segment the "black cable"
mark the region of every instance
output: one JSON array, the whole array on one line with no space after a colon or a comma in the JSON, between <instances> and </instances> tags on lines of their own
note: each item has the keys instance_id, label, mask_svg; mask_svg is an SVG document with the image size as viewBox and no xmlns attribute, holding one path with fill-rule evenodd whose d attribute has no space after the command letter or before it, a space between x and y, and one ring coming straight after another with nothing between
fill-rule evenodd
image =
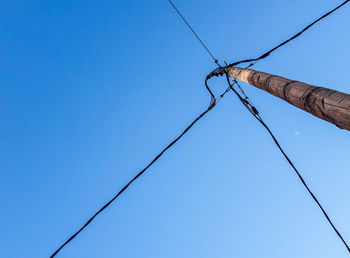
<instances>
[{"instance_id":1,"label":"black cable","mask_svg":"<svg viewBox=\"0 0 350 258\"><path fill-rule=\"evenodd\" d=\"M213 103L190 124L180 135L162 150L156 157L129 182L108 202L93 215L86 223L63 244L50 256L51 258L57 255L58 252L66 245L71 241L86 227L105 209L124 192L130 185L148 169L170 148L189 131L194 124L195 124L212 109L215 105L215 103Z\"/></svg>"},{"instance_id":2,"label":"black cable","mask_svg":"<svg viewBox=\"0 0 350 258\"><path fill-rule=\"evenodd\" d=\"M257 58L253 59L248 59L240 61L221 67L218 62L218 61L209 50L182 15L172 2L168 0L183 20L200 42L219 67L219 68L213 71L206 79L206 86L211 95L211 101L210 106L193 121L182 133L165 148L142 170L128 183L108 202L98 211L75 233L51 255L51 258L57 255L61 250L65 246L71 241L83 230L105 209L125 191L128 187L150 167L170 148L190 130L192 126L196 123L212 109L216 105L215 97L207 85L207 80L213 76L225 72L227 68L237 65L241 63L254 62L265 58L273 52L290 41L296 38L316 23L329 15L350 1L350 0L347 0L337 7L324 15L306 27L301 31L279 45ZM350 253L350 250L346 243L329 218L317 199L310 190L301 176L288 157L284 152L267 126L257 114L255 116L263 125L267 129L277 145L287 160L294 169L306 188L322 210L327 219L330 223L335 231L346 246ZM239 97L242 102L251 113L254 114L256 110L254 106L248 105L249 102L241 97L233 88L229 81L230 87ZM220 96L222 98L228 90L227 90Z\"/></svg>"},{"instance_id":3,"label":"black cable","mask_svg":"<svg viewBox=\"0 0 350 258\"><path fill-rule=\"evenodd\" d=\"M247 68L252 66L258 61L264 59L270 55L270 54L286 44L295 39L301 35L310 28L314 25L328 16L349 2L350 2L350 0L349 0L344 1L344 2L320 17L297 33L288 39L273 48L260 56L256 58L243 60L232 63L223 67L220 67L211 72L208 76L210 78L213 76L223 75L221 74L226 71L229 68L244 63L252 62Z\"/></svg>"},{"instance_id":4,"label":"black cable","mask_svg":"<svg viewBox=\"0 0 350 258\"><path fill-rule=\"evenodd\" d=\"M205 84L207 89L211 96L211 101L209 107L192 122L182 133L165 148L161 152L142 170L128 183L108 202L89 219L79 230L75 233L64 243L50 256L51 258L57 255L60 250L71 241L86 227L93 221L96 216L97 216L105 209L116 199L139 177L150 167L170 148L184 135L186 134L188 130L208 112L216 105L216 99L214 95L208 86L206 80ZM192 28L187 21L176 7L171 0L168 0L173 7L183 20L192 32L195 35L202 45L213 59L216 64L221 67L218 61L209 50L203 42ZM219 96L219 102L229 90L229 87L226 91Z\"/></svg>"},{"instance_id":5,"label":"black cable","mask_svg":"<svg viewBox=\"0 0 350 258\"><path fill-rule=\"evenodd\" d=\"M329 216L325 210L322 206L317 198L310 189L303 178L298 170L285 152L268 126L266 124L260 116L258 111L255 106L254 106L249 102L245 99L242 98L233 87L234 84L232 85L229 79L229 77L227 73L226 72L226 76L228 84L230 88L237 96L242 103L250 112L263 126L268 132L272 138L278 148L293 169L296 173L301 182L307 190L310 195L311 195L312 199L316 202L318 206L322 211L323 214L337 235L345 246L348 252L350 253L350 249L343 237L334 225ZM237 83L236 79L234 83L238 85L238 81Z\"/></svg>"},{"instance_id":6,"label":"black cable","mask_svg":"<svg viewBox=\"0 0 350 258\"><path fill-rule=\"evenodd\" d=\"M196 37L212 58L216 64L220 67L222 67L219 64L218 59L216 59L207 47L203 42L192 28L190 25L181 13L176 7L171 0L168 0L173 7L182 19L186 24L188 27Z\"/></svg>"}]
</instances>

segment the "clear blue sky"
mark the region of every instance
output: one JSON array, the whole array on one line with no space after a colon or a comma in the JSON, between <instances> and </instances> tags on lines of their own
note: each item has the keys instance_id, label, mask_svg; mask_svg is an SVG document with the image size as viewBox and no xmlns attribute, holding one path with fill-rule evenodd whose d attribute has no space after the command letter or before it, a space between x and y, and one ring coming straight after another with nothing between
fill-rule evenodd
<instances>
[{"instance_id":1,"label":"clear blue sky","mask_svg":"<svg viewBox=\"0 0 350 258\"><path fill-rule=\"evenodd\" d=\"M124 0L112 1L78 1L6 0L0 2L0 143L0 210L0 258L34 258L47 257L78 228L201 112L207 108L210 99L204 87L204 78L216 66L176 14L167 0L157 1ZM170 151L82 233L64 249L58 257L89 258L109 257L132 258L212 258L247 257L286 258L336 258L348 257L347 252L266 132L230 93ZM350 164L349 153L350 133L309 115L260 90L244 85L246 91L324 206L346 239L350 243ZM175 0L176 4L218 58L230 62L259 55L296 32L322 14L337 5L341 1L314 0L219 1ZM349 93L350 41L350 6L346 6L309 31L305 35L258 64L255 69ZM224 80L214 79L212 84L217 95L225 89Z\"/></svg>"}]
</instances>

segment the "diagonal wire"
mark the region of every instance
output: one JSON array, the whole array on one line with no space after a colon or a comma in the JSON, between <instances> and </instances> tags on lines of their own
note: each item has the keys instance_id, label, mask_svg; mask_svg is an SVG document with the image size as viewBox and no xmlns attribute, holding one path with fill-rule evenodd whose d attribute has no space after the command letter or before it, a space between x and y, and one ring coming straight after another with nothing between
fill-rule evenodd
<instances>
[{"instance_id":1,"label":"diagonal wire","mask_svg":"<svg viewBox=\"0 0 350 258\"><path fill-rule=\"evenodd\" d=\"M82 231L103 211L119 197L127 188L145 172L168 150L189 131L192 127L212 109L217 104L214 102L203 112L193 120L179 136L178 136L159 153L152 161L133 178L109 201L96 212L90 219L85 222L83 226L64 242L50 257L51 258L55 257L58 253ZM226 89L226 91L220 95L220 99L224 98L223 97L229 90Z\"/></svg>"},{"instance_id":2,"label":"diagonal wire","mask_svg":"<svg viewBox=\"0 0 350 258\"><path fill-rule=\"evenodd\" d=\"M189 131L194 124L195 124L212 109L209 107L194 120L193 121L182 133L163 149L155 158L130 181L109 201L92 216L84 225L65 242L50 256L51 258L57 255L58 252L78 235L85 228L104 210L123 193L125 190L149 168L169 149L180 139Z\"/></svg>"},{"instance_id":3,"label":"diagonal wire","mask_svg":"<svg viewBox=\"0 0 350 258\"><path fill-rule=\"evenodd\" d=\"M230 88L237 96L242 103L250 112L262 125L268 132L272 138L274 142L289 164L293 169L297 175L299 179L308 192L312 198L316 203L321 210L324 216L344 245L350 254L350 248L339 231L334 225L332 221L327 213L317 198L311 190L298 170L285 152L267 124L263 120L260 116L258 111L254 105L252 105L248 98L243 99L237 92L233 87L235 83L241 89L236 79L232 85L226 72L227 81Z\"/></svg>"},{"instance_id":4,"label":"diagonal wire","mask_svg":"<svg viewBox=\"0 0 350 258\"><path fill-rule=\"evenodd\" d=\"M214 57L210 50L207 47L200 38L187 21L181 13L176 7L171 0L168 0L172 6L176 11L188 27L199 41L208 53L212 58L216 64L220 67L222 67L219 64L218 59Z\"/></svg>"},{"instance_id":5,"label":"diagonal wire","mask_svg":"<svg viewBox=\"0 0 350 258\"><path fill-rule=\"evenodd\" d=\"M213 95L208 87L207 87L212 97L212 101L209 107L194 120L181 134L161 151L153 160L130 181L108 202L93 215L84 225L65 242L50 256L51 258L57 255L62 249L65 246L71 241L93 221L96 217L114 201L137 179L149 168L169 149L189 131L194 124L195 124L213 108L216 104L215 97L213 102ZM169 0L170 3L180 16L208 53L212 57L214 61L219 67L219 71L222 72L227 68L241 63L253 62L248 66L251 66L258 61L265 58L280 47L286 44L290 41L296 38L316 23L324 18L350 1L350 0L347 0L336 8L327 13L295 35L289 39L257 58L253 59L248 59L236 62L232 64L221 67L216 59L206 46L179 11L171 1ZM256 110L254 106L247 106L248 101L244 102L244 100L233 88L230 83L230 86L224 93L220 95L219 102L227 92L231 89L239 96L242 102L248 109L253 115ZM265 127L270 133L273 138L278 145L280 149L289 162L291 162L280 147L277 141L274 137L271 132L265 124ZM334 226L335 225L331 224L349 250L350 250L341 236ZM216 71L214 71L206 78L208 79L213 76ZM318 203L321 208L328 219L330 219L325 212L320 204ZM310 190L308 189L311 195L314 196ZM259 118L255 117L261 122ZM305 184L306 188L308 186Z\"/></svg>"},{"instance_id":6,"label":"diagonal wire","mask_svg":"<svg viewBox=\"0 0 350 258\"><path fill-rule=\"evenodd\" d=\"M85 224L55 251L50 257L55 257L61 250L64 247L71 241L92 222L96 217L114 201L138 178L150 167L170 148L189 131L192 126L196 123L214 107L218 103L219 103L224 96L231 88L228 88L223 92L217 100L211 91L208 86L207 89L211 96L211 102L207 110L200 114L182 133L165 148L161 152L142 170L130 181L126 185L108 202L93 215ZM202 45L218 66L221 67L217 59L213 55L197 34L190 25L181 13L176 7L171 0L168 0L173 7L182 19L186 24Z\"/></svg>"},{"instance_id":7,"label":"diagonal wire","mask_svg":"<svg viewBox=\"0 0 350 258\"><path fill-rule=\"evenodd\" d=\"M319 22L333 13L345 5L350 2L350 0L347 0L342 3L333 9L329 11L308 25L300 31L281 43L270 50L266 52L260 56L256 58L241 60L230 64L223 67L220 67L211 72L207 77L212 78L210 77L221 75L229 68L244 63L251 63L246 67L248 68L252 66L259 61L269 56L270 54L286 44L302 35L305 32L317 23Z\"/></svg>"}]
</instances>

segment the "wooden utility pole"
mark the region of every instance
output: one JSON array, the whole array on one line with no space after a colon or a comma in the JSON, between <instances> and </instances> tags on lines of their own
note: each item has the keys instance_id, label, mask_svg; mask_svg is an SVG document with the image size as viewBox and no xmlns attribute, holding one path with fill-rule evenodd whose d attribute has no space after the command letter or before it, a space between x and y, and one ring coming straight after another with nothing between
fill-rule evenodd
<instances>
[{"instance_id":1,"label":"wooden utility pole","mask_svg":"<svg viewBox=\"0 0 350 258\"><path fill-rule=\"evenodd\" d=\"M330 89L309 85L302 82L292 80L262 72L249 69L244 69L236 67L232 67L227 70L229 77L242 81L268 92L273 95L280 98L301 109L310 113L315 116L334 124L340 128L345 129L350 131L350 95Z\"/></svg>"}]
</instances>

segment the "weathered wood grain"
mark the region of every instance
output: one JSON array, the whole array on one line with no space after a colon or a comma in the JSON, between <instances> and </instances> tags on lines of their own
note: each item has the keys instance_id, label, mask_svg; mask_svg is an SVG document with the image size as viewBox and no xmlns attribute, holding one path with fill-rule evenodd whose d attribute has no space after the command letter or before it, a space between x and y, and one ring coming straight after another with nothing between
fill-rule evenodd
<instances>
[{"instance_id":1,"label":"weathered wood grain","mask_svg":"<svg viewBox=\"0 0 350 258\"><path fill-rule=\"evenodd\" d=\"M330 89L306 84L305 83L288 79L274 75L249 69L244 69L236 67L232 67L227 71L229 76L238 80L245 82L270 93L275 96L280 98L297 107L312 114L317 117L334 124L340 128L345 129L350 131L350 95Z\"/></svg>"}]
</instances>

